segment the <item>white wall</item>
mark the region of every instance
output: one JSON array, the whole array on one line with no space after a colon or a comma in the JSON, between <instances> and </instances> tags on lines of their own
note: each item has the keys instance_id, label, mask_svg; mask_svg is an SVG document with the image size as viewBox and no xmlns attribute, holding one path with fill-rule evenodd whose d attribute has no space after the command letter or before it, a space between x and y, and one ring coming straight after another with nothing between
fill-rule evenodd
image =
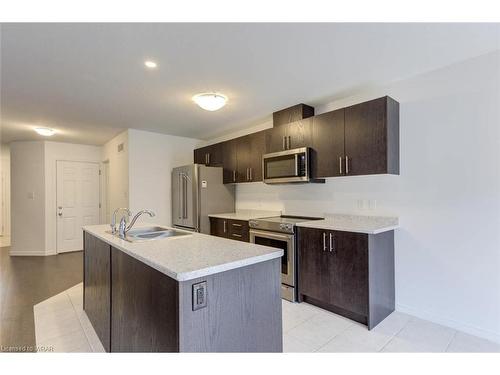
<instances>
[{"instance_id":1,"label":"white wall","mask_svg":"<svg viewBox=\"0 0 500 375\"><path fill-rule=\"evenodd\" d=\"M44 142L11 142L11 244L10 255L45 255L45 189L44 166Z\"/></svg>"},{"instance_id":2,"label":"white wall","mask_svg":"<svg viewBox=\"0 0 500 375\"><path fill-rule=\"evenodd\" d=\"M152 222L171 226L171 170L175 167L193 163L193 150L201 142L195 139L166 135L132 129L128 129L129 153L129 202L130 208L134 214L142 209L151 209L156 212L156 217L151 219L144 214L139 220L145 222Z\"/></svg>"},{"instance_id":3,"label":"white wall","mask_svg":"<svg viewBox=\"0 0 500 375\"><path fill-rule=\"evenodd\" d=\"M325 184L269 186L261 183L241 184L237 186L237 208L281 209L288 213L317 214L328 212L347 212L365 214L399 215L402 228L396 231L396 298L398 310L495 340L500 341L500 95L500 52L496 52L351 97L315 108L317 114L388 94L400 102L400 124L401 174L397 176L369 176L330 178ZM376 208L359 208L362 204L367 207L369 202L376 203Z\"/></svg>"},{"instance_id":4,"label":"white wall","mask_svg":"<svg viewBox=\"0 0 500 375\"><path fill-rule=\"evenodd\" d=\"M1 225L3 225L3 231L2 235L6 237L10 236L10 179L10 148L8 144L0 144L0 151L0 194L3 194L3 207L4 208L0 207L1 212L0 213L2 217L0 221Z\"/></svg>"},{"instance_id":5,"label":"white wall","mask_svg":"<svg viewBox=\"0 0 500 375\"><path fill-rule=\"evenodd\" d=\"M45 153L45 190L46 194L45 199L45 249L46 255L56 254L57 245L57 216L56 189L57 183L56 164L57 160L87 162L100 163L102 158L102 147L98 146L83 145L67 143L44 141Z\"/></svg>"},{"instance_id":6,"label":"white wall","mask_svg":"<svg viewBox=\"0 0 500 375\"><path fill-rule=\"evenodd\" d=\"M103 147L103 152L102 161L109 161L109 185L108 189L110 206L109 211L112 214L115 209L121 207L129 207L129 156L128 131L124 131L108 142ZM123 144L123 151L118 152L118 145Z\"/></svg>"}]
</instances>

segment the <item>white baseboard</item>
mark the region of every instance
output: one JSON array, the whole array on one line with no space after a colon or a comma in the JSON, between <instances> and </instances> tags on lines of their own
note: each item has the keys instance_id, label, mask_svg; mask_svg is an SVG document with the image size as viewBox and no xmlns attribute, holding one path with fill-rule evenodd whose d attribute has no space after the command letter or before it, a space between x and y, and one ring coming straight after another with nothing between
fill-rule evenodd
<instances>
[{"instance_id":1,"label":"white baseboard","mask_svg":"<svg viewBox=\"0 0 500 375\"><path fill-rule=\"evenodd\" d=\"M396 311L397 311L423 319L439 324L476 336L495 342L500 343L500 333L483 329L469 324L457 321L456 320L443 317L430 312L418 309L405 305L400 304L396 304Z\"/></svg>"},{"instance_id":2,"label":"white baseboard","mask_svg":"<svg viewBox=\"0 0 500 375\"><path fill-rule=\"evenodd\" d=\"M12 251L12 249L9 253L10 256L44 256L48 255L44 252L34 251Z\"/></svg>"}]
</instances>

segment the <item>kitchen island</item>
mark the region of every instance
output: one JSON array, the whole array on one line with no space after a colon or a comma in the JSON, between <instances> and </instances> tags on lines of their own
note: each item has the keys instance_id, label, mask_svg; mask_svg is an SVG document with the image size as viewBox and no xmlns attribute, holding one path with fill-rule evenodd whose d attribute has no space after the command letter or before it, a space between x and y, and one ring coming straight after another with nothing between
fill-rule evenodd
<instances>
[{"instance_id":1,"label":"kitchen island","mask_svg":"<svg viewBox=\"0 0 500 375\"><path fill-rule=\"evenodd\" d=\"M282 250L195 233L187 232L183 235L139 242L130 242L108 233L109 225L84 226L84 309L105 349L114 352L282 352L281 280L280 273Z\"/></svg>"}]
</instances>

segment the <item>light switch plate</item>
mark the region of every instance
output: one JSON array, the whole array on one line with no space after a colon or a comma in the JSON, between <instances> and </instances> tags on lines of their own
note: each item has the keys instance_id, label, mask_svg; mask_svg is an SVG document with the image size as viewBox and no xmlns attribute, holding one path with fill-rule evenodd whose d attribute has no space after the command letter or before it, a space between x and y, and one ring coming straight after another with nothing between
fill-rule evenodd
<instances>
[{"instance_id":1,"label":"light switch plate","mask_svg":"<svg viewBox=\"0 0 500 375\"><path fill-rule=\"evenodd\" d=\"M202 181L202 188L207 188L207 181L203 180Z\"/></svg>"},{"instance_id":2,"label":"light switch plate","mask_svg":"<svg viewBox=\"0 0 500 375\"><path fill-rule=\"evenodd\" d=\"M193 283L192 296L192 307L193 311L195 311L206 307L207 305L207 283L208 282L205 281L194 284Z\"/></svg>"}]
</instances>

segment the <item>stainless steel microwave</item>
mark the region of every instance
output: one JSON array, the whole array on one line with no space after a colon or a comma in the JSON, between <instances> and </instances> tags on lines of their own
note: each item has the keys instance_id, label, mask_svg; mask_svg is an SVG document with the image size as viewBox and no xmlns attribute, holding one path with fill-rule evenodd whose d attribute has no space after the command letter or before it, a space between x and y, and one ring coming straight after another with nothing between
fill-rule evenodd
<instances>
[{"instance_id":1,"label":"stainless steel microwave","mask_svg":"<svg viewBox=\"0 0 500 375\"><path fill-rule=\"evenodd\" d=\"M264 183L271 184L301 182L310 182L310 149L307 147L303 147L274 153L264 154L262 162L263 164L263 179Z\"/></svg>"}]
</instances>

